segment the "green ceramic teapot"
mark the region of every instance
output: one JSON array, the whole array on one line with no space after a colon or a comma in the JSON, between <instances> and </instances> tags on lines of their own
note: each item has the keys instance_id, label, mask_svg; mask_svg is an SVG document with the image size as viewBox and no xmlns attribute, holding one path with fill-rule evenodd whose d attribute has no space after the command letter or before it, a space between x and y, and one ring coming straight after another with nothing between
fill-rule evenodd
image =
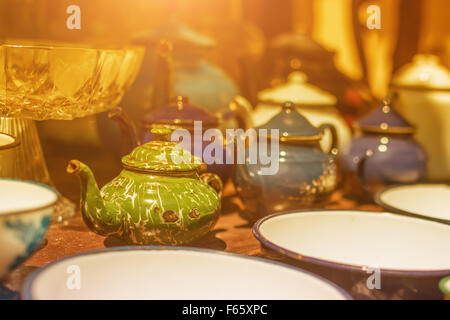
<instances>
[{"instance_id":1,"label":"green ceramic teapot","mask_svg":"<svg viewBox=\"0 0 450 320\"><path fill-rule=\"evenodd\" d=\"M156 128L151 131L156 136L155 140L137 147L129 154L122 158L123 170L119 175L99 190L93 174L88 166L76 160L70 160L66 172L79 174L81 186L81 212L86 223L91 230L101 235L117 235L129 244L148 245L183 245L203 236L213 228L218 219L221 207L222 182L218 176L210 173L200 173L204 166L201 160L168 139L172 130L165 128Z\"/></svg>"}]
</instances>

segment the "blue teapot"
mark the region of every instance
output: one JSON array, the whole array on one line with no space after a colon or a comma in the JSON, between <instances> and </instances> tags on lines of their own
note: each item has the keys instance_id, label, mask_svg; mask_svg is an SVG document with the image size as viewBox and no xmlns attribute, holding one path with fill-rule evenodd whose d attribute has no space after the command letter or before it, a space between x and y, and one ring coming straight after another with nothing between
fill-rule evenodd
<instances>
[{"instance_id":1,"label":"blue teapot","mask_svg":"<svg viewBox=\"0 0 450 320\"><path fill-rule=\"evenodd\" d=\"M246 208L244 214L247 219L253 221L269 214L282 211L311 208L321 206L335 189L338 181L335 159L337 152L337 136L335 128L329 124L323 124L318 128L313 126L306 118L296 111L295 106L292 102L287 102L282 105L282 111L275 116L266 124L255 129L266 129L268 133L272 129L279 129L278 172L272 175L262 175L262 170L265 166L259 161L255 165L248 162L236 165L233 177L235 186L238 194ZM332 145L328 153L322 151L320 144L325 130L330 130L332 137ZM270 144L274 143L274 138L268 134L267 138ZM262 134L257 134L260 143Z\"/></svg>"}]
</instances>

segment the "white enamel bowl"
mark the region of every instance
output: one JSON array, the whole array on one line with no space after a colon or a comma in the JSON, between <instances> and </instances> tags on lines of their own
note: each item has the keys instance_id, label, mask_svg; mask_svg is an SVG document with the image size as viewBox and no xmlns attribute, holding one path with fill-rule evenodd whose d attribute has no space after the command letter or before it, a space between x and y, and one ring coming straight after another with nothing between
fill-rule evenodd
<instances>
[{"instance_id":1,"label":"white enamel bowl","mask_svg":"<svg viewBox=\"0 0 450 320\"><path fill-rule=\"evenodd\" d=\"M20 143L18 139L10 135L0 132L0 177L9 177L13 175L16 160L14 156L14 150Z\"/></svg>"},{"instance_id":2,"label":"white enamel bowl","mask_svg":"<svg viewBox=\"0 0 450 320\"><path fill-rule=\"evenodd\" d=\"M450 185L442 184L417 184L415 185L409 185L388 187L377 194L376 199L377 203L385 208L386 210L406 215L410 215L432 219L444 223L450 224Z\"/></svg>"},{"instance_id":3,"label":"white enamel bowl","mask_svg":"<svg viewBox=\"0 0 450 320\"><path fill-rule=\"evenodd\" d=\"M350 297L341 289L321 278L301 270L263 259L203 249L170 247L121 247L82 254L57 261L37 271L26 281L23 291L25 299L155 299L186 300L209 299L345 299Z\"/></svg>"},{"instance_id":4,"label":"white enamel bowl","mask_svg":"<svg viewBox=\"0 0 450 320\"><path fill-rule=\"evenodd\" d=\"M32 182L10 179L0 179L0 279L31 255L44 238L54 206L58 199L58 194L50 187Z\"/></svg>"},{"instance_id":5,"label":"white enamel bowl","mask_svg":"<svg viewBox=\"0 0 450 320\"><path fill-rule=\"evenodd\" d=\"M9 149L10 149L18 144L18 142L16 138L10 135L3 133L0 132L0 150Z\"/></svg>"},{"instance_id":6,"label":"white enamel bowl","mask_svg":"<svg viewBox=\"0 0 450 320\"><path fill-rule=\"evenodd\" d=\"M369 267L378 268L388 273L405 274L412 273L417 275L438 274L450 274L450 226L434 222L387 213L379 213L359 211L331 211L294 212L273 215L262 219L255 224L254 233L257 238L262 244L283 254L317 264L343 269L364 270Z\"/></svg>"}]
</instances>

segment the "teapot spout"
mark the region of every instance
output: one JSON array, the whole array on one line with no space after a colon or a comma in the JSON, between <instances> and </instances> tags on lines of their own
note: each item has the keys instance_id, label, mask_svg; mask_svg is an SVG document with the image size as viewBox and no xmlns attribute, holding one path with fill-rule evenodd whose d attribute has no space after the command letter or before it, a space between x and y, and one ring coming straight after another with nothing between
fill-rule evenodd
<instances>
[{"instance_id":1,"label":"teapot spout","mask_svg":"<svg viewBox=\"0 0 450 320\"><path fill-rule=\"evenodd\" d=\"M102 197L94 176L90 168L83 163L77 160L71 160L68 164L66 171L71 174L76 174L79 176L81 188L81 198L80 203L81 211L84 221L92 231L102 235L107 235L116 232L119 227L119 223L113 219L113 217L107 211L105 203Z\"/></svg>"},{"instance_id":2,"label":"teapot spout","mask_svg":"<svg viewBox=\"0 0 450 320\"><path fill-rule=\"evenodd\" d=\"M117 122L120 128L121 133L122 137L120 151L121 149L121 156L127 155L136 147L141 144L139 139L136 128L133 122L124 111L120 107L116 107L108 113L108 118L113 120Z\"/></svg>"}]
</instances>

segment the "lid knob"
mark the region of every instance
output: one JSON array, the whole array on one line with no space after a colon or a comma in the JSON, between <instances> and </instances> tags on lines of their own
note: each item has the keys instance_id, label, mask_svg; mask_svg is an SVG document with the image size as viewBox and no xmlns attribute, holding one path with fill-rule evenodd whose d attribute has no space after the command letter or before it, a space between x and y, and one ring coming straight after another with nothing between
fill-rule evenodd
<instances>
[{"instance_id":1,"label":"lid knob","mask_svg":"<svg viewBox=\"0 0 450 320\"><path fill-rule=\"evenodd\" d=\"M189 103L189 99L188 97L180 96L180 95L176 97L176 100L177 108L179 111L183 110L184 106L184 104L188 104Z\"/></svg>"},{"instance_id":2,"label":"lid knob","mask_svg":"<svg viewBox=\"0 0 450 320\"><path fill-rule=\"evenodd\" d=\"M288 82L305 83L307 82L308 78L306 74L302 72L298 71L295 71L290 74L289 74L288 78Z\"/></svg>"},{"instance_id":3,"label":"lid knob","mask_svg":"<svg viewBox=\"0 0 450 320\"><path fill-rule=\"evenodd\" d=\"M155 140L158 141L170 141L170 137L169 136L172 132L173 131L169 128L165 127L157 127L151 129L151 133L155 136Z\"/></svg>"},{"instance_id":4,"label":"lid knob","mask_svg":"<svg viewBox=\"0 0 450 320\"><path fill-rule=\"evenodd\" d=\"M383 99L382 104L382 109L383 113L388 114L390 111L391 113L391 100L387 97Z\"/></svg>"},{"instance_id":5,"label":"lid knob","mask_svg":"<svg viewBox=\"0 0 450 320\"><path fill-rule=\"evenodd\" d=\"M161 56L167 57L165 56L170 56L173 50L173 46L171 42L170 41L165 39L161 39L158 45L158 49L157 47L158 53Z\"/></svg>"},{"instance_id":6,"label":"lid knob","mask_svg":"<svg viewBox=\"0 0 450 320\"><path fill-rule=\"evenodd\" d=\"M296 106L295 105L294 103L290 101L287 101L283 103L282 106L283 109L292 109Z\"/></svg>"},{"instance_id":7,"label":"lid knob","mask_svg":"<svg viewBox=\"0 0 450 320\"><path fill-rule=\"evenodd\" d=\"M290 101L287 101L282 104L282 109L284 113L289 114L290 114L292 110L296 110L293 108L295 108L295 104L294 103Z\"/></svg>"}]
</instances>

